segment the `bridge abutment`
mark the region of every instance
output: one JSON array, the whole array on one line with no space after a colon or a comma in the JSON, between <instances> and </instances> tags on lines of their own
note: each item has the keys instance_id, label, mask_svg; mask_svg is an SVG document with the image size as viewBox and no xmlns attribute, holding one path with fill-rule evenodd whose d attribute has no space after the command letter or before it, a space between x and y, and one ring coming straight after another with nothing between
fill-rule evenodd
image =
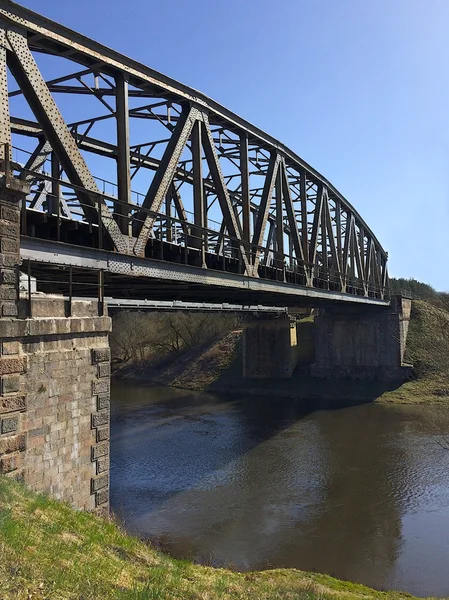
<instances>
[{"instance_id":1,"label":"bridge abutment","mask_svg":"<svg viewBox=\"0 0 449 600\"><path fill-rule=\"evenodd\" d=\"M411 300L395 295L389 308L367 312L349 312L347 308L340 310L322 310L315 318L315 349L316 361L311 367L311 374L317 378L330 378L401 380L410 376L411 367L403 363L411 308Z\"/></svg>"},{"instance_id":2,"label":"bridge abutment","mask_svg":"<svg viewBox=\"0 0 449 600\"><path fill-rule=\"evenodd\" d=\"M108 335L111 325L109 317L98 314L98 302L72 301L68 318L67 302L63 298L40 297L19 299L20 234L19 230L20 204L27 194L26 186L15 178L1 177L0 182L0 474L14 477L23 481L36 491L48 493L81 509L102 510L109 508L109 415L110 359Z\"/></svg>"},{"instance_id":3,"label":"bridge abutment","mask_svg":"<svg viewBox=\"0 0 449 600\"><path fill-rule=\"evenodd\" d=\"M296 331L296 321L292 320L286 312L279 315L266 315L252 316L245 318L243 325L243 377L248 378L290 378L296 365L296 348L297 344Z\"/></svg>"}]
</instances>

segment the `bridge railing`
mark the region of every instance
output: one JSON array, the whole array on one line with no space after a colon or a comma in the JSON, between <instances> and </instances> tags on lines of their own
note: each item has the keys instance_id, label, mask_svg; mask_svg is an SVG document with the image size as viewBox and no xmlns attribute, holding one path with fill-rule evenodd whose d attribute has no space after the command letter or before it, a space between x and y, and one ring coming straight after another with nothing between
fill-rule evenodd
<instances>
[{"instance_id":1,"label":"bridge railing","mask_svg":"<svg viewBox=\"0 0 449 600\"><path fill-rule=\"evenodd\" d=\"M104 217L100 226L98 215L104 215L104 204L109 210L108 217L111 223L116 219L126 223L125 230L129 231L130 246L126 250L132 255L132 232L136 225L144 226L148 215L152 220L152 235L147 245L146 254L148 258L181 263L221 271L248 275L246 267L258 257L257 273L258 277L296 285L307 286L361 296L386 299L385 290L372 278L368 283L350 272L343 273L332 265L330 257L321 255L318 250L316 263L297 259L290 246L289 252L279 252L267 245L257 245L231 235L226 231L198 225L163 212L156 212L135 203L125 203L116 197L103 192L89 191L89 202L82 202L86 190L66 180L54 178L44 171L38 172L26 169L14 161L11 168L23 178L29 179L33 184L33 190L21 212L21 235L113 251L107 232L108 222ZM92 211L92 199L96 208ZM71 197L76 210L72 209Z\"/></svg>"}]
</instances>

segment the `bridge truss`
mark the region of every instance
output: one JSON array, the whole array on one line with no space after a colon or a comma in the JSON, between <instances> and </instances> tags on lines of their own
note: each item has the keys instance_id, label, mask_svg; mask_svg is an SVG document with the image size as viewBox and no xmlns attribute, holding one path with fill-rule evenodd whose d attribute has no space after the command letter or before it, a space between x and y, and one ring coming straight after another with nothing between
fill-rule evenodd
<instances>
[{"instance_id":1,"label":"bridge truss","mask_svg":"<svg viewBox=\"0 0 449 600\"><path fill-rule=\"evenodd\" d=\"M172 263L211 272L231 273L255 280L274 280L278 283L370 299L388 301L387 254L360 215L326 179L281 143L200 93L10 1L0 0L0 159L4 169L29 182L30 193L22 210L22 238L32 238Z\"/></svg>"}]
</instances>

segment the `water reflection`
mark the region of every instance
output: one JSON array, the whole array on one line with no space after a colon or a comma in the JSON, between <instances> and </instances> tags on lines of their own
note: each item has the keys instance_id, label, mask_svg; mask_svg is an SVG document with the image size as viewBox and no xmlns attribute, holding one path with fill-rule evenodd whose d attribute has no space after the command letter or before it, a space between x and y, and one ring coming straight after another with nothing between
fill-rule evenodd
<instances>
[{"instance_id":1,"label":"water reflection","mask_svg":"<svg viewBox=\"0 0 449 600\"><path fill-rule=\"evenodd\" d=\"M123 516L129 529L145 537L162 538L173 554L247 569L283 566L321 571L383 589L400 589L423 595L449 595L449 583L446 571L448 552L449 481L446 452L436 444L433 427L434 413L417 407L360 406L338 410L316 411L294 402L253 398L232 400L163 388L150 388L116 384L113 391L111 454L112 508ZM446 411L441 411L440 423L449 423Z\"/></svg>"}]
</instances>

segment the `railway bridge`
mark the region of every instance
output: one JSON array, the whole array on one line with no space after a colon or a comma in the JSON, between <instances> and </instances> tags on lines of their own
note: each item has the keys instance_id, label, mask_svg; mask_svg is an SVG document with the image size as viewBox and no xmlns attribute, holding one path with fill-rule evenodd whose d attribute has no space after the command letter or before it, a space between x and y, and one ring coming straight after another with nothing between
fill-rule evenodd
<instances>
[{"instance_id":1,"label":"railway bridge","mask_svg":"<svg viewBox=\"0 0 449 600\"><path fill-rule=\"evenodd\" d=\"M132 303L179 302L316 308L316 362L311 371L318 377L400 377L410 308L404 299L389 298L387 254L368 225L339 191L323 176L283 144L203 94L9 0L0 0L0 423L0 472L23 476L28 483L85 508L104 507L108 504L109 400L110 361L107 337L110 325L104 301L105 296ZM295 325L285 311L274 310L246 318L244 334L244 373L250 377L289 377L294 367ZM39 295L19 296L19 271L37 283ZM96 297L90 303L79 298Z\"/></svg>"}]
</instances>

